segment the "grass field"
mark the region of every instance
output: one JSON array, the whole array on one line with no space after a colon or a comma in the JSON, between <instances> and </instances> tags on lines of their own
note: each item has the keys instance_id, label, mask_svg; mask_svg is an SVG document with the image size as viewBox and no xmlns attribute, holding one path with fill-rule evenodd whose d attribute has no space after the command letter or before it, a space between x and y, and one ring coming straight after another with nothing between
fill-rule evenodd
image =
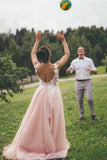
<instances>
[{"instance_id":1,"label":"grass field","mask_svg":"<svg viewBox=\"0 0 107 160\"><path fill-rule=\"evenodd\" d=\"M58 84L61 90L64 106L64 110L66 126L66 131L67 137L70 142L71 146L67 157L65 160L106 160L107 158L107 108L107 77L102 77L100 78L94 78L92 79L93 85L93 93L95 109L95 114L98 116L99 120L97 121L93 121L90 116L90 113L87 101L86 100L86 96L84 97L85 115L85 120L81 121L77 121L78 117L79 119L79 114L77 106L77 101L76 101L74 85L75 81L62 82ZM28 107L32 97L35 90L35 88L29 88L24 91L24 92L19 94L15 94L13 98L9 104L7 104L4 102L0 102L0 160L5 160L5 158L2 158L2 151L3 147L9 144L10 144L16 133L22 119Z\"/></svg>"},{"instance_id":2,"label":"grass field","mask_svg":"<svg viewBox=\"0 0 107 160\"><path fill-rule=\"evenodd\" d=\"M106 67L104 66L99 66L97 67L98 73L99 74L107 74L106 71Z\"/></svg>"}]
</instances>

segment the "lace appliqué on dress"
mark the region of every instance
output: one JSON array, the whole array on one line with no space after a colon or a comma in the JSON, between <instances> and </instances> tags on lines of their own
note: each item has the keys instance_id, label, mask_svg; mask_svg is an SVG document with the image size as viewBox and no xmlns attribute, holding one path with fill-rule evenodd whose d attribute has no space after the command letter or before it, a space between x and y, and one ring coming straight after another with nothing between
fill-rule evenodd
<instances>
[{"instance_id":1,"label":"lace appliqu\u00e9 on dress","mask_svg":"<svg viewBox=\"0 0 107 160\"><path fill-rule=\"evenodd\" d=\"M59 100L61 96L60 89L59 90L58 83L59 74L56 63L54 65L54 72L55 74L53 78L50 82L45 82L42 80L41 79L39 76L38 77L40 82L40 86L44 86L47 87L47 92L48 102L52 108L56 106L57 109L59 105ZM34 67L35 69L35 73L38 75L37 72L37 69L38 65L37 63ZM60 94L58 94L59 92ZM56 105L57 103L57 107Z\"/></svg>"},{"instance_id":2,"label":"lace appliqu\u00e9 on dress","mask_svg":"<svg viewBox=\"0 0 107 160\"><path fill-rule=\"evenodd\" d=\"M59 100L61 95L57 93L60 93L60 91L58 87L54 86L53 87L49 86L48 88L47 86L47 91L48 101L50 104L52 108L56 106L56 104L58 109L59 104ZM55 104L55 105L54 106L54 104Z\"/></svg>"},{"instance_id":3,"label":"lace appliqu\u00e9 on dress","mask_svg":"<svg viewBox=\"0 0 107 160\"><path fill-rule=\"evenodd\" d=\"M53 78L50 82L45 82L42 80L41 79L38 75L37 72L37 68L39 64L37 64L34 66L35 70L35 72L37 75L39 79L40 83L40 85L53 85L51 86L55 85L53 86L58 85L59 72L58 71L56 63L54 65L54 72L55 74Z\"/></svg>"},{"instance_id":4,"label":"lace appliqu\u00e9 on dress","mask_svg":"<svg viewBox=\"0 0 107 160\"><path fill-rule=\"evenodd\" d=\"M37 75L37 66L40 64L37 64L34 66L35 72Z\"/></svg>"}]
</instances>

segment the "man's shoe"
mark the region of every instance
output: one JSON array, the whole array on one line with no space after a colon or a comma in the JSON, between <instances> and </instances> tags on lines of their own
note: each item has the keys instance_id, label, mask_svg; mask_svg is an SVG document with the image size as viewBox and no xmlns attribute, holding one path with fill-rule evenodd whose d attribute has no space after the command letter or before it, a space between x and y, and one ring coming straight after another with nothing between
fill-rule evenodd
<instances>
[{"instance_id":1,"label":"man's shoe","mask_svg":"<svg viewBox=\"0 0 107 160\"><path fill-rule=\"evenodd\" d=\"M77 121L85 120L84 119L84 117L80 117L80 119L79 117Z\"/></svg>"},{"instance_id":2,"label":"man's shoe","mask_svg":"<svg viewBox=\"0 0 107 160\"><path fill-rule=\"evenodd\" d=\"M98 120L98 118L95 114L90 117L94 120Z\"/></svg>"}]
</instances>

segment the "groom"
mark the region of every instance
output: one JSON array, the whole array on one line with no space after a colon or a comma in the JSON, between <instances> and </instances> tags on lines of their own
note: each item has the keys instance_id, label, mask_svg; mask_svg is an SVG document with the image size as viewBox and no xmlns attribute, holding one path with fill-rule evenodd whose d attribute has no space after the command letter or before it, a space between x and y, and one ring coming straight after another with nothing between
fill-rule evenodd
<instances>
[{"instance_id":1,"label":"groom","mask_svg":"<svg viewBox=\"0 0 107 160\"><path fill-rule=\"evenodd\" d=\"M92 92L92 85L91 78L90 74L91 72L95 74L97 73L97 69L95 67L93 62L90 58L86 57L85 56L86 49L82 46L80 46L77 51L78 55L78 59L77 57L76 59L72 61L70 66L67 70L66 72L67 74L71 74L74 70L76 73L76 79L75 88L76 94L78 105L78 106L80 117L78 120L83 120L84 118L84 107L83 103L84 91L86 94L87 100L89 105L91 114L91 118L94 120L97 120L98 119L96 115L94 113L94 106Z\"/></svg>"}]
</instances>

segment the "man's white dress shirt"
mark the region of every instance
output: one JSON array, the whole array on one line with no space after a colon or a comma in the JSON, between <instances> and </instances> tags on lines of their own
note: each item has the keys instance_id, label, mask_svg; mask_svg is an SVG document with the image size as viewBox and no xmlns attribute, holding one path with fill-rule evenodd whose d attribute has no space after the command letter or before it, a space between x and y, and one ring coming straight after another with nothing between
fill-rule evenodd
<instances>
[{"instance_id":1,"label":"man's white dress shirt","mask_svg":"<svg viewBox=\"0 0 107 160\"><path fill-rule=\"evenodd\" d=\"M74 70L76 73L76 79L78 80L82 80L91 79L90 71L87 71L88 68L95 70L96 70L96 69L93 62L90 58L84 56L83 59L79 59L79 57L72 61L70 67L72 67L73 70L70 70L70 72L71 74Z\"/></svg>"}]
</instances>

